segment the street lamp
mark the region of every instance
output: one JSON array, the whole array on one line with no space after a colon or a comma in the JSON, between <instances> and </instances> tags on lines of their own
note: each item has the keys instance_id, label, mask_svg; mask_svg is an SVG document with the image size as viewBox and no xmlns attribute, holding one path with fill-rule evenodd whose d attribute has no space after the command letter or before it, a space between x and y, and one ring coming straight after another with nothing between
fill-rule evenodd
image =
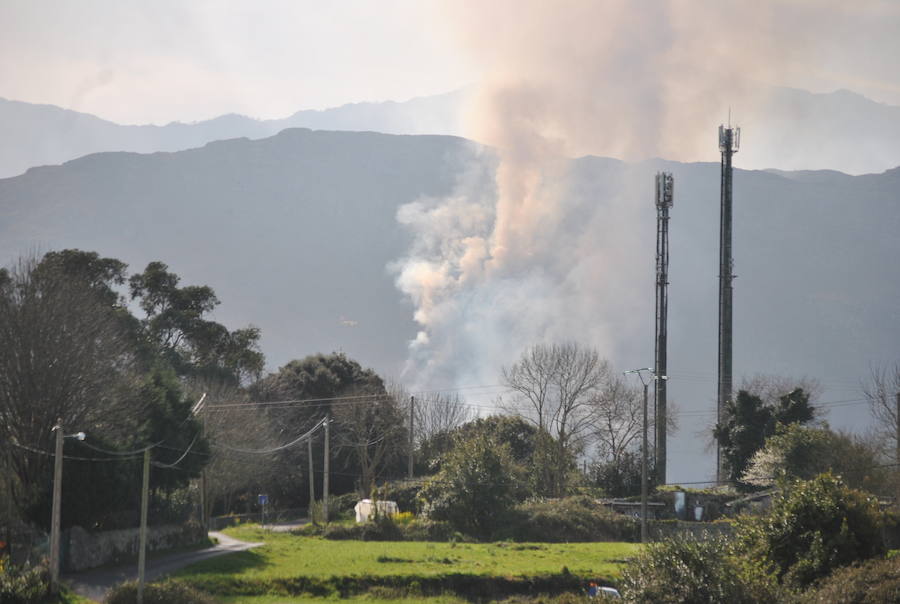
<instances>
[{"instance_id":1,"label":"street lamp","mask_svg":"<svg viewBox=\"0 0 900 604\"><path fill-rule=\"evenodd\" d=\"M50 430L56 433L54 473L51 521L50 556L51 592L56 595L59 590L60 556L60 527L61 505L61 490L63 462L63 438L74 438L82 442L87 436L83 431L69 435L64 434L61 419L57 419L57 424Z\"/></svg>"},{"instance_id":2,"label":"street lamp","mask_svg":"<svg viewBox=\"0 0 900 604\"><path fill-rule=\"evenodd\" d=\"M643 386L643 419L642 442L641 477L641 543L647 543L647 509L648 485L648 386L651 379L667 379L667 376L658 376L649 368L642 368L624 371L622 375L637 374ZM646 371L648 379L643 376Z\"/></svg>"}]
</instances>

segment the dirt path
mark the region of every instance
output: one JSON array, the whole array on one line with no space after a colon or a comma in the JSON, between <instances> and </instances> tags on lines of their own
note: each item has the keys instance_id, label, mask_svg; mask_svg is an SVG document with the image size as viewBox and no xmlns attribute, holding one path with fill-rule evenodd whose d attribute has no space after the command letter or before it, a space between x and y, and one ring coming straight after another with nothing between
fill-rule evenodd
<instances>
[{"instance_id":1,"label":"dirt path","mask_svg":"<svg viewBox=\"0 0 900 604\"><path fill-rule=\"evenodd\" d=\"M218 532L210 532L208 536L218 540L218 544L206 549L172 554L148 561L145 572L145 579L149 582L196 562L233 552L243 551L263 545L260 543L250 543L237 540ZM94 569L77 573L64 574L62 580L77 594L102 603L110 589L120 582L137 579L137 563L117 567Z\"/></svg>"}]
</instances>

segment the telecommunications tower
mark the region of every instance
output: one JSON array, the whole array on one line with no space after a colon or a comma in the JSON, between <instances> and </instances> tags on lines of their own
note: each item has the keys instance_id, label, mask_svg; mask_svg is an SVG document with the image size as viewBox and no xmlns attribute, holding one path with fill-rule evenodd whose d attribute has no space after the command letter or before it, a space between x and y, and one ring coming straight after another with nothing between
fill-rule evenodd
<instances>
[{"instance_id":1,"label":"telecommunications tower","mask_svg":"<svg viewBox=\"0 0 900 604\"><path fill-rule=\"evenodd\" d=\"M719 307L718 338L718 382L717 405L717 424L721 424L726 403L731 399L733 391L732 376L732 292L733 288L732 229L733 220L732 209L732 155L738 151L740 140L740 128L732 128L730 124L726 127L720 124L719 131L719 146L721 154L721 193L720 238ZM721 446L717 446L717 481L721 482L725 480Z\"/></svg>"},{"instance_id":2,"label":"telecommunications tower","mask_svg":"<svg viewBox=\"0 0 900 604\"><path fill-rule=\"evenodd\" d=\"M656 285L654 373L657 377L654 381L656 436L655 434L656 483L666 484L666 458L667 422L666 399L667 353L667 296L669 253L668 231L669 211L673 204L674 179L671 173L659 172L656 176L657 238L656 249Z\"/></svg>"}]
</instances>

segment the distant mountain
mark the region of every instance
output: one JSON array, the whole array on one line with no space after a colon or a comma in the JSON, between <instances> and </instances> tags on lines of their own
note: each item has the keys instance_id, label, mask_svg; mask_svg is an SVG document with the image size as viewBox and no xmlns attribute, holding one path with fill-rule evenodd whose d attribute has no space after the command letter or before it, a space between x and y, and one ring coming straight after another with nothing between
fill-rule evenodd
<instances>
[{"instance_id":1,"label":"distant mountain","mask_svg":"<svg viewBox=\"0 0 900 604\"><path fill-rule=\"evenodd\" d=\"M49 105L39 105L0 98L0 178L21 174L31 167L59 164L91 153L111 151L129 151L147 153L158 151L175 151L198 147L212 141L244 137L256 139L271 136L286 128L299 127L334 130L374 131L401 134L456 134L461 131L459 108L465 92L460 91L442 95L412 99L405 102L355 103L320 111L312 110L299 111L285 119L257 120L245 116L232 114L192 124L174 122L165 126L143 125L120 125L94 116Z\"/></svg>"},{"instance_id":2,"label":"distant mountain","mask_svg":"<svg viewBox=\"0 0 900 604\"><path fill-rule=\"evenodd\" d=\"M232 328L252 323L262 328L262 344L271 368L313 352L341 350L387 376L398 376L416 331L411 304L402 297L387 266L407 254L411 235L395 219L398 207L415 200L439 198L454 192L463 176L472 189L493 196L494 156L469 140L444 136L411 136L290 129L263 140L234 139L174 153L101 153L0 181L0 256L6 262L25 252L75 247L119 258L138 271L150 260L163 260L187 283L209 284L223 302L215 318ZM829 172L779 173L737 170L735 174L735 377L762 372L821 378L826 388L825 401L859 400L859 381L873 364L896 360L900 338L900 279L893 263L900 255L900 169L861 177ZM596 284L597 297L558 311L562 320L584 322L585 335L597 324L607 325L615 346L606 352L619 367L645 366L652 355L654 216L651 187L654 172L663 168L675 174L676 198L671 220L669 395L684 412L680 431L670 446L674 461L696 461L698 445L714 417L717 306L719 165L651 161L635 164L589 157L570 162L570 231L588 246L628 246L621 266L602 266L582 277ZM478 357L485 375L496 375L496 365L519 353L503 342ZM864 406L835 406L830 419L839 427L864 422ZM474 362L460 355L439 361L450 366ZM480 333L461 333L480 351ZM674 480L696 479L696 473L672 472Z\"/></svg>"},{"instance_id":3,"label":"distant mountain","mask_svg":"<svg viewBox=\"0 0 900 604\"><path fill-rule=\"evenodd\" d=\"M876 102L853 92L842 90L826 94L817 94L789 88L774 88L765 103L739 118L743 131L743 147L736 158L736 165L789 170L799 170L811 168L837 170L847 173L856 174L881 172L900 165L900 107Z\"/></svg>"},{"instance_id":4,"label":"distant mountain","mask_svg":"<svg viewBox=\"0 0 900 604\"><path fill-rule=\"evenodd\" d=\"M283 119L259 120L232 114L192 124L172 123L165 126L124 126L92 116L47 105L38 105L0 99L0 178L21 174L30 167L59 164L91 153L109 151L130 151L144 153L181 150L198 147L212 141L244 137L255 139L271 136L286 128L299 127L327 130L368 131L396 134L426 134L463 135L463 107L468 91L458 91L447 94L413 99L403 102L357 103L320 111L304 110ZM749 108L738 115L738 123L743 129L743 146L735 160L737 166L753 169L830 169L852 174L880 172L900 164L900 107L877 103L847 90L822 95L786 88L773 88L761 105Z\"/></svg>"}]
</instances>

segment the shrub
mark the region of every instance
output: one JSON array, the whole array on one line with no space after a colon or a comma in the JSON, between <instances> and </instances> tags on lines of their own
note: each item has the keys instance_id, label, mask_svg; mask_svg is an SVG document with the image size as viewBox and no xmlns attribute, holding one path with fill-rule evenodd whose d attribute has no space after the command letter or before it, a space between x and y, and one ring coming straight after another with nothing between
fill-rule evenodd
<instances>
[{"instance_id":1,"label":"shrub","mask_svg":"<svg viewBox=\"0 0 900 604\"><path fill-rule=\"evenodd\" d=\"M841 480L829 474L823 474L810 481L799 481L775 499L769 513L763 516L742 519L738 523L737 533L748 555L770 561L779 579L787 584L802 587L830 574L835 568L885 554L881 528L881 515L876 501L861 492L847 488Z\"/></svg>"},{"instance_id":2,"label":"shrub","mask_svg":"<svg viewBox=\"0 0 900 604\"><path fill-rule=\"evenodd\" d=\"M341 540L386 541L399 541L404 539L401 530L389 515L379 515L367 522L351 525L333 525L326 528L323 536L328 539Z\"/></svg>"},{"instance_id":3,"label":"shrub","mask_svg":"<svg viewBox=\"0 0 900 604\"><path fill-rule=\"evenodd\" d=\"M145 584L143 598L144 604L216 604L217 600L206 594L190 586L175 580L167 580L162 582ZM137 582L130 581L121 584L111 590L106 600L106 604L135 604L137 600Z\"/></svg>"},{"instance_id":4,"label":"shrub","mask_svg":"<svg viewBox=\"0 0 900 604\"><path fill-rule=\"evenodd\" d=\"M417 499L421 487L420 483L407 481L400 480L386 483L378 488L378 499L396 502L400 511L411 513L417 511L418 502Z\"/></svg>"},{"instance_id":5,"label":"shrub","mask_svg":"<svg viewBox=\"0 0 900 604\"><path fill-rule=\"evenodd\" d=\"M508 512L512 509L516 485L513 479L514 471L508 445L499 443L487 434L477 434L467 439L459 438L444 459L440 472L426 481L420 492L424 508L432 519L448 521L458 531L480 538L488 538L508 520Z\"/></svg>"},{"instance_id":6,"label":"shrub","mask_svg":"<svg viewBox=\"0 0 900 604\"><path fill-rule=\"evenodd\" d=\"M7 604L31 604L41 602L48 590L48 584L47 569L41 566L25 567L19 567L3 564L3 570L0 574L0 602Z\"/></svg>"},{"instance_id":7,"label":"shrub","mask_svg":"<svg viewBox=\"0 0 900 604\"><path fill-rule=\"evenodd\" d=\"M806 592L799 601L804 604L878 604L888 602L900 602L900 558L895 557L891 559L878 559L838 570L819 584L817 588Z\"/></svg>"},{"instance_id":8,"label":"shrub","mask_svg":"<svg viewBox=\"0 0 900 604\"><path fill-rule=\"evenodd\" d=\"M623 573L622 588L624 598L628 601L639 603L677 603L690 602L695 604L728 602L734 604L777 601L777 588L774 578L766 574L762 569L736 554L728 541L722 539L700 540L678 538L651 545L627 564Z\"/></svg>"},{"instance_id":9,"label":"shrub","mask_svg":"<svg viewBox=\"0 0 900 604\"><path fill-rule=\"evenodd\" d=\"M522 541L555 542L626 541L634 541L637 537L637 523L634 519L618 514L600 506L589 497L577 496L563 499L534 502L528 502L518 505L510 516L511 521L500 534L501 537Z\"/></svg>"}]
</instances>

